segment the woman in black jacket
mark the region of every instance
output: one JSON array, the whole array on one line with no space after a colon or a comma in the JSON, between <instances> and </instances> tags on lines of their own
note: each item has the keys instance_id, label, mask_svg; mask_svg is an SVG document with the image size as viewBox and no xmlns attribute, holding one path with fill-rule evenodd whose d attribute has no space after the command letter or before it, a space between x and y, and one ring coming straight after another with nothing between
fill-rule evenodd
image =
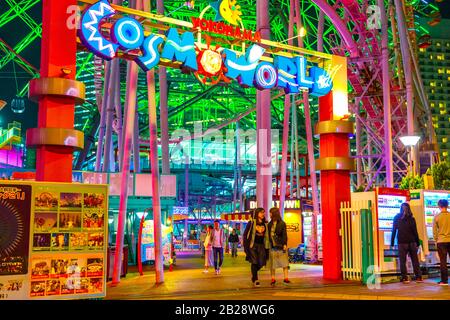
<instances>
[{"instance_id":1,"label":"woman in black jacket","mask_svg":"<svg viewBox=\"0 0 450 320\"><path fill-rule=\"evenodd\" d=\"M256 288L260 286L258 279L258 272L262 267L266 265L267 253L269 251L270 245L268 230L268 226L265 217L265 210L262 208L256 208L252 215L252 220L247 225L243 235L243 240L244 250L246 254L246 260L251 263L252 282Z\"/></svg>"},{"instance_id":2,"label":"woman in black jacket","mask_svg":"<svg viewBox=\"0 0 450 320\"><path fill-rule=\"evenodd\" d=\"M284 276L284 284L290 283L288 276L288 267L289 265L287 247L287 235L286 224L281 218L280 212L278 208L275 207L270 209L270 216L271 220L268 225L269 232L269 236L271 248L269 256L269 267L271 271L271 286L275 285L275 272L276 268L283 268Z\"/></svg>"},{"instance_id":3,"label":"woman in black jacket","mask_svg":"<svg viewBox=\"0 0 450 320\"><path fill-rule=\"evenodd\" d=\"M395 238L398 232L398 247L401 275L401 282L405 283L409 283L406 264L407 254L409 253L413 266L414 271L416 278L416 282L423 282L420 269L420 267L417 253L420 243L416 223L409 204L404 202L401 206L400 213L394 217L391 241L391 247L393 247Z\"/></svg>"}]
</instances>

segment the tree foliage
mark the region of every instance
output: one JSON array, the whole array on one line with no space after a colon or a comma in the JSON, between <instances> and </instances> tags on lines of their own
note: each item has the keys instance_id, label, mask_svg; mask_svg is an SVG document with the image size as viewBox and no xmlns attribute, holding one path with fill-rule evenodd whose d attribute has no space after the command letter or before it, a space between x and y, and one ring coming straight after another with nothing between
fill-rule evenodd
<instances>
[{"instance_id":1,"label":"tree foliage","mask_svg":"<svg viewBox=\"0 0 450 320\"><path fill-rule=\"evenodd\" d=\"M424 187L424 181L422 177L417 175L418 176L414 176L410 173L408 173L408 175L404 177L403 178L399 187L399 188L404 190L417 189L423 189Z\"/></svg>"},{"instance_id":2,"label":"tree foliage","mask_svg":"<svg viewBox=\"0 0 450 320\"><path fill-rule=\"evenodd\" d=\"M440 162L433 165L427 170L427 174L428 174L432 175L434 184L434 189L439 190L450 190L450 160L446 158L446 160Z\"/></svg>"}]
</instances>

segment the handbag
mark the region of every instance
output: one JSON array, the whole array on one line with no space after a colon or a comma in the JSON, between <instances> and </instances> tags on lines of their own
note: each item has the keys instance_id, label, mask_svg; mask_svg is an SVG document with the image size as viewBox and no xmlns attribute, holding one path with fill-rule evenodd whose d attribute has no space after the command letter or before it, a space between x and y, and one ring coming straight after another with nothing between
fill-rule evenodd
<instances>
[{"instance_id":1,"label":"handbag","mask_svg":"<svg viewBox=\"0 0 450 320\"><path fill-rule=\"evenodd\" d=\"M421 262L425 262L426 260L425 254L424 253L422 245L420 245L418 249L418 253L419 261Z\"/></svg>"},{"instance_id":2,"label":"handbag","mask_svg":"<svg viewBox=\"0 0 450 320\"><path fill-rule=\"evenodd\" d=\"M210 240L210 234L208 233L205 239L204 243L204 247L207 248L209 246Z\"/></svg>"}]
</instances>

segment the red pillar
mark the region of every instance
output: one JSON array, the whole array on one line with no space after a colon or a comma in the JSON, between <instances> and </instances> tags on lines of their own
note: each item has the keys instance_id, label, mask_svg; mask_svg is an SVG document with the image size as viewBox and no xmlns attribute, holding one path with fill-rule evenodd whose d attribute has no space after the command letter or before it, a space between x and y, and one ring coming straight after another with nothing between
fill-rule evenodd
<instances>
[{"instance_id":1,"label":"red pillar","mask_svg":"<svg viewBox=\"0 0 450 320\"><path fill-rule=\"evenodd\" d=\"M31 80L29 95L31 99L39 101L38 128L30 129L27 133L27 145L37 147L36 166L36 181L72 182L72 166L73 148L83 148L83 133L73 130L74 124L75 101L84 99L84 84L74 81L76 73L76 53L77 49L76 28L71 28L69 6L77 6L77 0L43 0L43 4L40 79Z\"/></svg>"},{"instance_id":2,"label":"red pillar","mask_svg":"<svg viewBox=\"0 0 450 320\"><path fill-rule=\"evenodd\" d=\"M323 279L336 280L342 279L341 264L341 239L339 235L340 223L340 215L339 210L341 201L350 201L350 175L348 170L332 170L330 165L326 168L321 168L321 200L322 222L323 268ZM327 158L332 159L338 157L349 158L349 142L348 133L321 133L320 140L320 158ZM333 121L333 92L319 99L319 121Z\"/></svg>"}]
</instances>

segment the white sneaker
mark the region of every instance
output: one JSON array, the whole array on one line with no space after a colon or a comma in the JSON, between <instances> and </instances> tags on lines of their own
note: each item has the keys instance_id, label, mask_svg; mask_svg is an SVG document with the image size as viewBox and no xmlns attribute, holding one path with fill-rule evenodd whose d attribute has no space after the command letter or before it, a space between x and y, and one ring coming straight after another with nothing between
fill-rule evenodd
<instances>
[{"instance_id":1,"label":"white sneaker","mask_svg":"<svg viewBox=\"0 0 450 320\"><path fill-rule=\"evenodd\" d=\"M221 273L221 269L219 268L217 272L218 272L219 275Z\"/></svg>"},{"instance_id":2,"label":"white sneaker","mask_svg":"<svg viewBox=\"0 0 450 320\"><path fill-rule=\"evenodd\" d=\"M208 269L204 269L203 272L204 273L208 273L209 272Z\"/></svg>"}]
</instances>

